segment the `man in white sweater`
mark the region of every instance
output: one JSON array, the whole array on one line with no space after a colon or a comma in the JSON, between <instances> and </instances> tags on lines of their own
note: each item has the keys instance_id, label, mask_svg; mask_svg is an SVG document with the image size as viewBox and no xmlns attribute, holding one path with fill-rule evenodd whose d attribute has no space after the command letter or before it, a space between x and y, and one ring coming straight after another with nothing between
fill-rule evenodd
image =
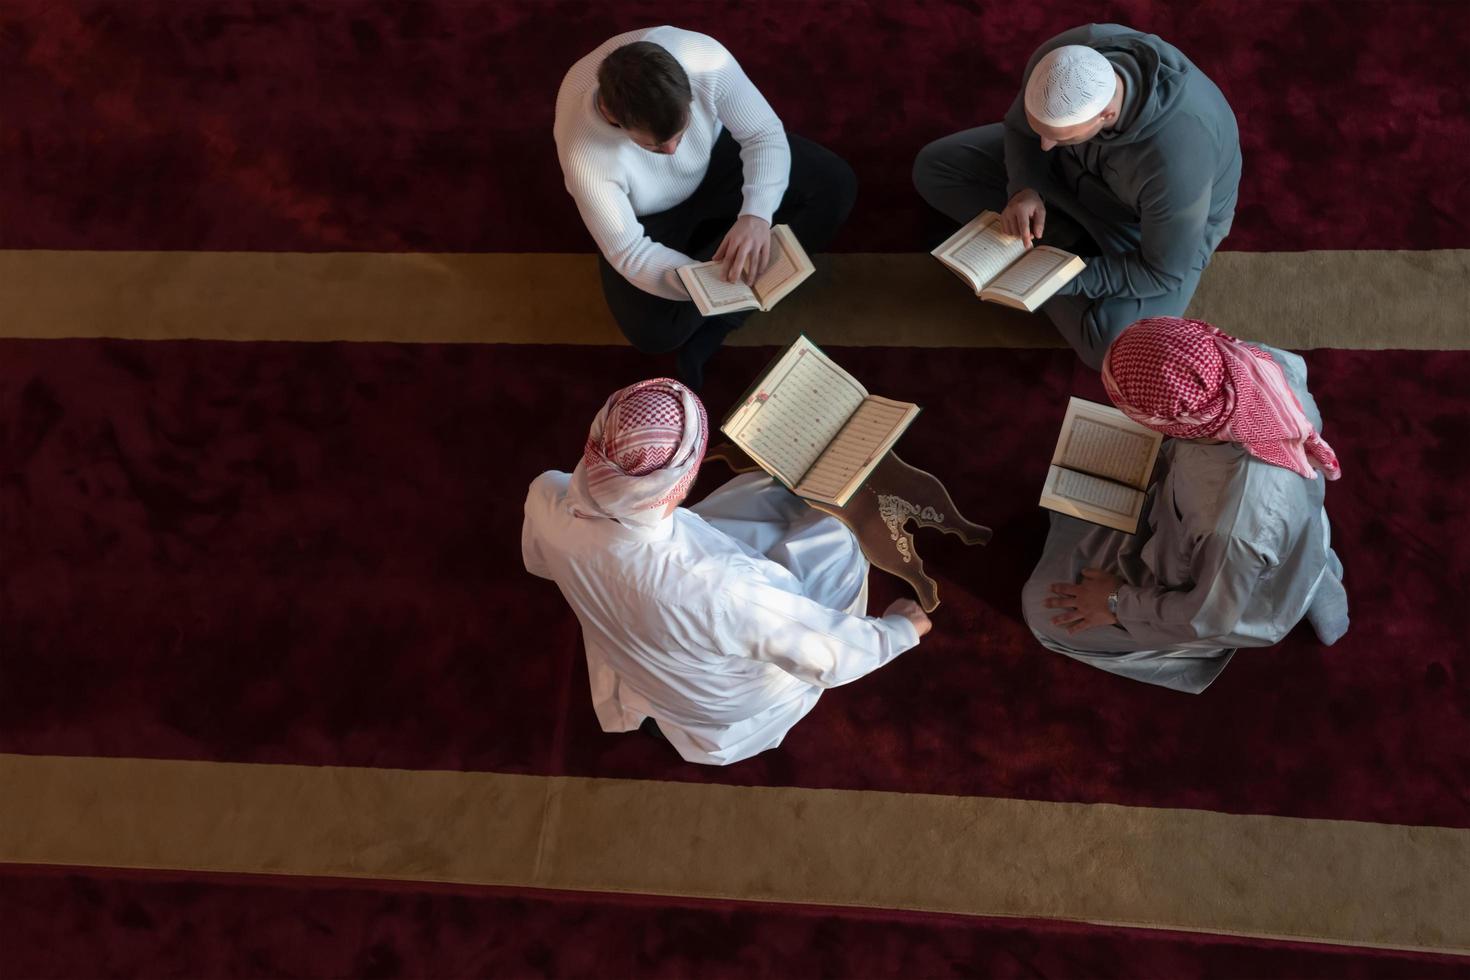
<instances>
[{"instance_id":1,"label":"man in white sweater","mask_svg":"<svg viewBox=\"0 0 1470 980\"><path fill-rule=\"evenodd\" d=\"M771 225L787 223L809 253L824 248L853 207L857 181L850 167L829 150L786 131L772 109L728 51L712 37L664 25L617 35L580 60L568 71L557 96L554 135L567 188L598 247L603 290L614 318L635 348L652 354L677 350L680 380L698 390L706 361L749 312L706 318L699 313L675 272L695 261L724 260L726 279L752 281L768 260Z\"/></svg>"}]
</instances>

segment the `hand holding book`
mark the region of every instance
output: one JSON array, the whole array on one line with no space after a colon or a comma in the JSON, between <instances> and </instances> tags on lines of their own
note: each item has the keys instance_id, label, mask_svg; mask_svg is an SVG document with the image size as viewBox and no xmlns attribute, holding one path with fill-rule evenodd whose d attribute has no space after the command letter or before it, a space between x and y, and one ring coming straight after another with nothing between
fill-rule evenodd
<instances>
[{"instance_id":1,"label":"hand holding book","mask_svg":"<svg viewBox=\"0 0 1470 980\"><path fill-rule=\"evenodd\" d=\"M1080 257L1050 246L1030 245L1028 239L1006 232L1001 215L985 210L931 253L943 264L965 280L981 299L1032 312L1084 269L1086 264ZM1035 224L1035 213L1026 214L1018 209L1015 218L1027 217L1031 232L1038 234L1044 225L1044 210L1041 224Z\"/></svg>"},{"instance_id":2,"label":"hand holding book","mask_svg":"<svg viewBox=\"0 0 1470 980\"><path fill-rule=\"evenodd\" d=\"M734 282L726 280L726 265L717 252L716 261L687 265L678 269L678 274L702 315L712 316L748 310L768 310L798 286L815 271L814 266L789 226L780 224L770 231L769 260L762 272L749 284L737 278Z\"/></svg>"},{"instance_id":3,"label":"hand holding book","mask_svg":"<svg viewBox=\"0 0 1470 980\"><path fill-rule=\"evenodd\" d=\"M1026 249L1033 247L1033 239L1038 240L1043 237L1045 226L1046 211L1044 203L1039 194L1034 190L1027 187L1012 197L1001 214L1001 225L1004 232L1021 240Z\"/></svg>"},{"instance_id":4,"label":"hand holding book","mask_svg":"<svg viewBox=\"0 0 1470 980\"><path fill-rule=\"evenodd\" d=\"M711 261L723 263L722 275L726 283L742 282L752 286L768 267L772 258L771 229L769 223L753 215L743 214L738 217L713 256Z\"/></svg>"}]
</instances>

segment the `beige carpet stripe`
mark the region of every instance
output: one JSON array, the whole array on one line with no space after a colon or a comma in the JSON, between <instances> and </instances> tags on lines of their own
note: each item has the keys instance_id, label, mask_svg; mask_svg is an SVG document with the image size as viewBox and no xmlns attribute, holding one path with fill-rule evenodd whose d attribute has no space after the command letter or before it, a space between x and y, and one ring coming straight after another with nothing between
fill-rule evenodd
<instances>
[{"instance_id":1,"label":"beige carpet stripe","mask_svg":"<svg viewBox=\"0 0 1470 980\"><path fill-rule=\"evenodd\" d=\"M286 253L0 251L0 337L88 338L617 344L624 342L604 307L593 256L576 254ZM1190 312L1243 336L1287 347L1470 349L1470 250L1434 251L1329 251L1286 253L1219 253L1204 277ZM744 344L782 344L802 331L821 344L1007 347L1058 346L1056 334L1044 319L981 303L935 260L923 254L846 254L820 258L821 274L767 315L755 317L732 341Z\"/></svg>"},{"instance_id":2,"label":"beige carpet stripe","mask_svg":"<svg viewBox=\"0 0 1470 980\"><path fill-rule=\"evenodd\" d=\"M1470 954L1470 830L1177 810L924 795L453 772L0 755L0 862L399 879L1051 918L1131 926Z\"/></svg>"}]
</instances>

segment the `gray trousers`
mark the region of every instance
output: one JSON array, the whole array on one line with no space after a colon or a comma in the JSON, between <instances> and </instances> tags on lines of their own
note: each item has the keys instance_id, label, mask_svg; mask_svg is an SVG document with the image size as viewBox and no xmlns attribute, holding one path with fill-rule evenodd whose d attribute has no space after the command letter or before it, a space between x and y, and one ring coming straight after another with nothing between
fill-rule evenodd
<instances>
[{"instance_id":1,"label":"gray trousers","mask_svg":"<svg viewBox=\"0 0 1470 980\"><path fill-rule=\"evenodd\" d=\"M912 177L917 191L930 205L958 223L966 223L983 210L1002 211L1008 201L1003 124L997 123L953 134L924 146L915 160ZM1099 370L1108 346L1124 328L1143 317L1183 315L1198 284L1204 266L1202 261L1175 291L1143 299L1120 295L1095 299L1080 296L1055 296L1040 308L1087 365ZM1140 227L1109 222L1092 215L1071 215L1056 202L1048 201L1043 242L1085 256L1133 252L1139 248Z\"/></svg>"}]
</instances>

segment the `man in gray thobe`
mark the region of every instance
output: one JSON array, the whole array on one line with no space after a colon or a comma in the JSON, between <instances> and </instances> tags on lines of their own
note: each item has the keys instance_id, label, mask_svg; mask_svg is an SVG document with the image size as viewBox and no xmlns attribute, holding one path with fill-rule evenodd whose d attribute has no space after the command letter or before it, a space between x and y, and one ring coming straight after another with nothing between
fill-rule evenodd
<instances>
[{"instance_id":1,"label":"man in gray thobe","mask_svg":"<svg viewBox=\"0 0 1470 980\"><path fill-rule=\"evenodd\" d=\"M1103 368L1109 395L1132 418L1168 435L1137 534L1126 534L1055 513L1040 563L1022 591L1026 623L1046 648L1119 675L1189 693L1200 693L1220 674L1237 648L1276 644L1304 617L1324 644L1334 643L1349 627L1342 565L1330 546L1330 527L1323 505L1326 481L1340 474L1335 455L1317 433L1322 421L1305 383L1305 364L1296 354L1238 342L1199 322L1161 317L1132 326L1117 339Z\"/></svg>"},{"instance_id":2,"label":"man in gray thobe","mask_svg":"<svg viewBox=\"0 0 1470 980\"><path fill-rule=\"evenodd\" d=\"M987 209L1001 213L1005 229L1030 244L1035 239L1085 256L1088 267L1041 308L1088 366L1098 368L1109 343L1128 325L1142 317L1183 315L1212 254L1231 228L1242 166L1236 118L1218 87L1179 50L1158 37L1112 23L1074 28L1047 41L1030 58L1019 94L1002 122L967 130L929 144L918 154L913 171L914 184L926 202L961 224Z\"/></svg>"}]
</instances>

